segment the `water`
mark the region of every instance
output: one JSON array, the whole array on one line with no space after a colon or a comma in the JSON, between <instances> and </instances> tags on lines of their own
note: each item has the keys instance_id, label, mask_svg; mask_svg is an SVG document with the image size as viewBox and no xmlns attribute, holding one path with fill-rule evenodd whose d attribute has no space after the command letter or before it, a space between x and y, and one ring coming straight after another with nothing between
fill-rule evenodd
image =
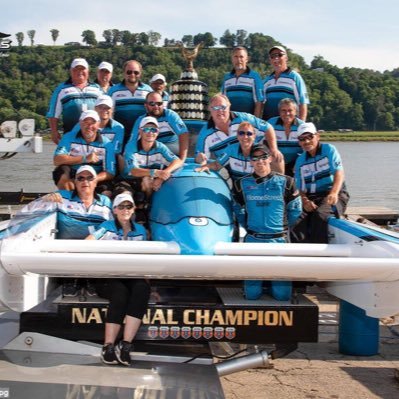
<instances>
[{"instance_id":1,"label":"water","mask_svg":"<svg viewBox=\"0 0 399 399\"><path fill-rule=\"evenodd\" d=\"M351 197L349 206L383 206L399 211L399 142L340 142L338 143L333 143L338 149L343 160L347 184Z\"/></svg>"},{"instance_id":2,"label":"water","mask_svg":"<svg viewBox=\"0 0 399 399\"><path fill-rule=\"evenodd\" d=\"M347 184L351 197L350 206L383 206L399 211L399 142L339 142L335 144L341 154L344 164ZM52 158L55 145L51 143L45 142L42 154L17 154L13 159L0 161L1 170L0 179L0 191L18 191L22 189L29 192L48 192L56 189L52 181L51 173L53 169Z\"/></svg>"}]
</instances>

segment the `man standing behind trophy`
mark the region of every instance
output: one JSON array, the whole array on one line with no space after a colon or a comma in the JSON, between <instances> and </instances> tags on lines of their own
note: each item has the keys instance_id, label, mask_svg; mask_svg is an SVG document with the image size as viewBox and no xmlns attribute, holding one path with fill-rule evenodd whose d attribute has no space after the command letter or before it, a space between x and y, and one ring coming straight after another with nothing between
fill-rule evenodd
<instances>
[{"instance_id":1,"label":"man standing behind trophy","mask_svg":"<svg viewBox=\"0 0 399 399\"><path fill-rule=\"evenodd\" d=\"M245 47L235 47L232 52L231 58L234 70L224 75L223 82L221 88L221 92L227 96L231 103L231 110L234 111L250 113L260 118L262 115L264 96L263 98L263 86L261 77L257 72L252 70L247 66L249 59L247 51Z\"/></svg>"}]
</instances>

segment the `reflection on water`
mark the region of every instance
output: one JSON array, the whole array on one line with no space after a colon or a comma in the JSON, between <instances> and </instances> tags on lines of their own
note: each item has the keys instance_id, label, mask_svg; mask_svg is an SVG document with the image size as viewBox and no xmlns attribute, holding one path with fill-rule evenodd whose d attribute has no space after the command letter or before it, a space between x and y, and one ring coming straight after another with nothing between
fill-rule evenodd
<instances>
[{"instance_id":1,"label":"reflection on water","mask_svg":"<svg viewBox=\"0 0 399 399\"><path fill-rule=\"evenodd\" d=\"M399 142L340 142L334 143L340 152L343 160L348 188L351 195L350 206L385 206L399 211ZM46 141L43 154L19 154L9 160L1 161L0 191L18 191L22 188L26 191L41 192L51 191L55 189L51 176L53 168L52 157L55 145Z\"/></svg>"}]
</instances>

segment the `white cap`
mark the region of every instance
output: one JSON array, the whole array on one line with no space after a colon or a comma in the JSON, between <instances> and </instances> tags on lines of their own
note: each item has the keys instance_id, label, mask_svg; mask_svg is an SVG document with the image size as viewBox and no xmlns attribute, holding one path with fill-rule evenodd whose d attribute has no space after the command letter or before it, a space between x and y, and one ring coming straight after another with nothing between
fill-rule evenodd
<instances>
[{"instance_id":1,"label":"white cap","mask_svg":"<svg viewBox=\"0 0 399 399\"><path fill-rule=\"evenodd\" d=\"M287 52L285 48L281 46L276 45L276 46L271 47L269 51L269 55L272 51L272 50L277 49L281 51L282 53L286 54Z\"/></svg>"},{"instance_id":2,"label":"white cap","mask_svg":"<svg viewBox=\"0 0 399 399\"><path fill-rule=\"evenodd\" d=\"M88 118L92 118L93 119L97 122L101 121L100 120L100 118L98 114L95 110L89 110L82 112L80 116L79 120L82 121Z\"/></svg>"},{"instance_id":3,"label":"white cap","mask_svg":"<svg viewBox=\"0 0 399 399\"><path fill-rule=\"evenodd\" d=\"M76 172L76 176L85 171L89 172L93 177L97 177L97 174L95 170L92 166L88 165L83 165L78 168Z\"/></svg>"},{"instance_id":4,"label":"white cap","mask_svg":"<svg viewBox=\"0 0 399 399\"><path fill-rule=\"evenodd\" d=\"M107 95L102 95L98 97L96 101L95 106L103 105L107 105L108 107L113 108L113 101L111 97Z\"/></svg>"},{"instance_id":5,"label":"white cap","mask_svg":"<svg viewBox=\"0 0 399 399\"><path fill-rule=\"evenodd\" d=\"M89 69L89 66L87 62L84 58L75 58L72 62L70 68L72 69L78 66L82 66L87 69Z\"/></svg>"},{"instance_id":6,"label":"white cap","mask_svg":"<svg viewBox=\"0 0 399 399\"><path fill-rule=\"evenodd\" d=\"M303 123L299 125L297 131L297 135L298 137L302 135L303 134L310 134L314 135L317 134L317 130L314 124L310 122L306 123Z\"/></svg>"},{"instance_id":7,"label":"white cap","mask_svg":"<svg viewBox=\"0 0 399 399\"><path fill-rule=\"evenodd\" d=\"M122 203L126 201L127 201L133 204L134 207L135 205L134 201L130 193L125 192L116 196L113 202L113 208L115 208Z\"/></svg>"},{"instance_id":8,"label":"white cap","mask_svg":"<svg viewBox=\"0 0 399 399\"><path fill-rule=\"evenodd\" d=\"M153 117L149 116L145 116L140 122L139 128L141 128L146 125L151 123L158 127L159 127L159 124L157 119Z\"/></svg>"},{"instance_id":9,"label":"white cap","mask_svg":"<svg viewBox=\"0 0 399 399\"><path fill-rule=\"evenodd\" d=\"M112 73L113 71L113 65L111 63L105 61L101 62L98 66L98 70L105 69Z\"/></svg>"},{"instance_id":10,"label":"white cap","mask_svg":"<svg viewBox=\"0 0 399 399\"><path fill-rule=\"evenodd\" d=\"M151 78L150 83L152 83L158 80L162 80L165 84L166 83L166 79L164 75L160 74L157 74L155 75Z\"/></svg>"}]
</instances>

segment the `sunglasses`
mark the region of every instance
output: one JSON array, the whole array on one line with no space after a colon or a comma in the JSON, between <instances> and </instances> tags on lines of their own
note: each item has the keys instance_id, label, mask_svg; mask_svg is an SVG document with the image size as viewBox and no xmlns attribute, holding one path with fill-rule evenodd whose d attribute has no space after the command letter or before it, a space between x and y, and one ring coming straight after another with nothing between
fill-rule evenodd
<instances>
[{"instance_id":1,"label":"sunglasses","mask_svg":"<svg viewBox=\"0 0 399 399\"><path fill-rule=\"evenodd\" d=\"M223 110L221 111L223 111L227 109L228 107L225 105L220 105L216 106L211 106L210 108L215 111Z\"/></svg>"},{"instance_id":2,"label":"sunglasses","mask_svg":"<svg viewBox=\"0 0 399 399\"><path fill-rule=\"evenodd\" d=\"M131 204L127 204L125 205L121 204L116 207L120 210L124 210L125 209L130 210L134 208L135 207Z\"/></svg>"},{"instance_id":3,"label":"sunglasses","mask_svg":"<svg viewBox=\"0 0 399 399\"><path fill-rule=\"evenodd\" d=\"M163 102L161 101L158 102L154 101L150 101L146 103L151 106L162 106L163 104Z\"/></svg>"},{"instance_id":4,"label":"sunglasses","mask_svg":"<svg viewBox=\"0 0 399 399\"><path fill-rule=\"evenodd\" d=\"M263 154L265 155L255 156L251 157L251 160L255 162L261 160L265 160L269 158L269 155L267 154Z\"/></svg>"},{"instance_id":5,"label":"sunglasses","mask_svg":"<svg viewBox=\"0 0 399 399\"><path fill-rule=\"evenodd\" d=\"M305 135L307 136L300 137L299 136L298 141L302 142L307 141L311 141L314 137L314 135Z\"/></svg>"},{"instance_id":6,"label":"sunglasses","mask_svg":"<svg viewBox=\"0 0 399 399\"><path fill-rule=\"evenodd\" d=\"M286 54L280 53L274 53L276 54L271 54L270 57L272 59L277 58L281 58Z\"/></svg>"},{"instance_id":7,"label":"sunglasses","mask_svg":"<svg viewBox=\"0 0 399 399\"><path fill-rule=\"evenodd\" d=\"M241 136L246 136L250 137L254 135L254 132L250 131L238 131L238 135Z\"/></svg>"},{"instance_id":8,"label":"sunglasses","mask_svg":"<svg viewBox=\"0 0 399 399\"><path fill-rule=\"evenodd\" d=\"M142 130L143 132L148 134L151 133L158 133L159 131L159 129L154 127L143 127Z\"/></svg>"},{"instance_id":9,"label":"sunglasses","mask_svg":"<svg viewBox=\"0 0 399 399\"><path fill-rule=\"evenodd\" d=\"M127 70L126 73L128 75L133 75L131 74L139 75L140 73L140 71Z\"/></svg>"},{"instance_id":10,"label":"sunglasses","mask_svg":"<svg viewBox=\"0 0 399 399\"><path fill-rule=\"evenodd\" d=\"M78 176L80 177L76 177L76 180L80 182L88 181L89 182L93 181L96 178L92 176L83 177L85 176Z\"/></svg>"}]
</instances>

